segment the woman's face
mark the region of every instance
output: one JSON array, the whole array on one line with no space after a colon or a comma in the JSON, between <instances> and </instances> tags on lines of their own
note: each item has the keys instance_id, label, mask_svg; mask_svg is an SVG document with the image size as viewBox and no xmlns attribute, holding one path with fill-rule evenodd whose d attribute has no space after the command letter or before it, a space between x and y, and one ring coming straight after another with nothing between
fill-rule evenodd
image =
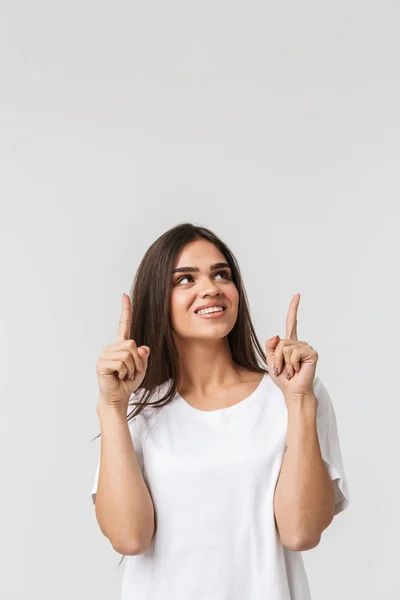
<instances>
[{"instance_id":1,"label":"woman's face","mask_svg":"<svg viewBox=\"0 0 400 600\"><path fill-rule=\"evenodd\" d=\"M220 266L216 268L211 268L217 263L227 263L224 255L211 243L206 240L202 239L188 243L181 252L175 265L174 269L190 267L195 268L195 272L184 271L173 273L173 285L171 297L171 319L174 332L179 338L194 339L220 339L226 336L233 328L237 319L239 296L236 286L232 280L232 273L229 266ZM195 312L203 305L211 302L219 304L224 307L224 312L202 317Z\"/></svg>"}]
</instances>

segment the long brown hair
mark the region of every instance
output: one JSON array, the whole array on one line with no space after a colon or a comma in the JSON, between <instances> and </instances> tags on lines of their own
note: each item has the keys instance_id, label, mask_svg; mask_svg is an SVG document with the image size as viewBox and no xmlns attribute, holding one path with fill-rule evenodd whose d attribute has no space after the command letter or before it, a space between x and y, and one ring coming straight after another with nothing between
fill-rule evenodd
<instances>
[{"instance_id":1,"label":"long brown hair","mask_svg":"<svg viewBox=\"0 0 400 600\"><path fill-rule=\"evenodd\" d=\"M237 260L226 244L209 229L189 223L182 223L168 230L155 240L145 253L136 273L130 293L131 307L131 326L129 338L134 339L138 347L145 344L151 348L146 374L141 386L134 394L140 396L139 402L129 402L136 406L127 416L128 422L141 412L146 406L160 408L172 401L176 394L180 372L177 348L174 342L170 312L170 299L173 286L173 279L172 275L178 256L185 245L198 239L204 239L212 243L224 256L232 271L232 279L236 286L239 294L238 312L236 323L228 335L228 340L233 362L253 372L264 373L268 371L265 352L259 342L251 320L247 297ZM170 384L156 401L151 401L156 392L156 388L169 380Z\"/></svg>"}]
</instances>

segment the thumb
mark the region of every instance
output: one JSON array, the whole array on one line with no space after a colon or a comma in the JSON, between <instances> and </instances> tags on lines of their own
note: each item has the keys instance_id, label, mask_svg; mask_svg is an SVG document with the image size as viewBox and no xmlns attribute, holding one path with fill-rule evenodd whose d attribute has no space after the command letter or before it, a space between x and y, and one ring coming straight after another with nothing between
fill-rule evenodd
<instances>
[{"instance_id":1,"label":"thumb","mask_svg":"<svg viewBox=\"0 0 400 600\"><path fill-rule=\"evenodd\" d=\"M268 339L266 342L266 355L267 363L268 365L268 361L272 360L274 356L275 349L280 340L280 339L279 335L273 337Z\"/></svg>"},{"instance_id":2,"label":"thumb","mask_svg":"<svg viewBox=\"0 0 400 600\"><path fill-rule=\"evenodd\" d=\"M138 352L143 360L146 360L148 357L150 353L150 348L147 346L143 345L138 348Z\"/></svg>"}]
</instances>

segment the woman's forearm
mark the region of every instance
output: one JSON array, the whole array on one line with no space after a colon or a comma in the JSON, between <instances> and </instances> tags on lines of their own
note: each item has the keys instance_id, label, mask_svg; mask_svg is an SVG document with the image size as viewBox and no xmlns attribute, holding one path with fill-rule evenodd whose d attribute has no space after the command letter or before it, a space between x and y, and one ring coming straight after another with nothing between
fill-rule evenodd
<instances>
[{"instance_id":1,"label":"woman's forearm","mask_svg":"<svg viewBox=\"0 0 400 600\"><path fill-rule=\"evenodd\" d=\"M100 468L95 505L96 509L96 517L102 531L110 541L114 549L121 554L127 555L136 554L144 551L150 545L154 530L154 508L150 494L142 475L141 471L135 452L125 413L100 401L97 407L101 430L101 443Z\"/></svg>"},{"instance_id":2,"label":"woman's forearm","mask_svg":"<svg viewBox=\"0 0 400 600\"><path fill-rule=\"evenodd\" d=\"M301 401L288 401L288 414L287 445L274 497L274 508L276 521L282 543L289 548L296 550L306 550L314 547L319 543L322 532L332 520L335 506L334 492L332 482L323 462L317 432L316 419L318 400L314 395Z\"/></svg>"}]
</instances>

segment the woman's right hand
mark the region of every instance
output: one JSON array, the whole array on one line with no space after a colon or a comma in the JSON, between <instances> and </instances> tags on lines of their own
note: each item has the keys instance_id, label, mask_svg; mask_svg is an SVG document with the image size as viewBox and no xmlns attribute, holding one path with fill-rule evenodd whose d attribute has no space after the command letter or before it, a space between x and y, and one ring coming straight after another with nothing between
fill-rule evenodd
<instances>
[{"instance_id":1,"label":"woman's right hand","mask_svg":"<svg viewBox=\"0 0 400 600\"><path fill-rule=\"evenodd\" d=\"M96 365L96 369L100 392L100 403L115 407L126 413L128 408L128 402L131 394L139 388L146 374L150 349L147 345L138 348L134 340L128 338L130 332L131 318L130 297L123 293L122 302L122 309L116 342L105 347Z\"/></svg>"}]
</instances>

